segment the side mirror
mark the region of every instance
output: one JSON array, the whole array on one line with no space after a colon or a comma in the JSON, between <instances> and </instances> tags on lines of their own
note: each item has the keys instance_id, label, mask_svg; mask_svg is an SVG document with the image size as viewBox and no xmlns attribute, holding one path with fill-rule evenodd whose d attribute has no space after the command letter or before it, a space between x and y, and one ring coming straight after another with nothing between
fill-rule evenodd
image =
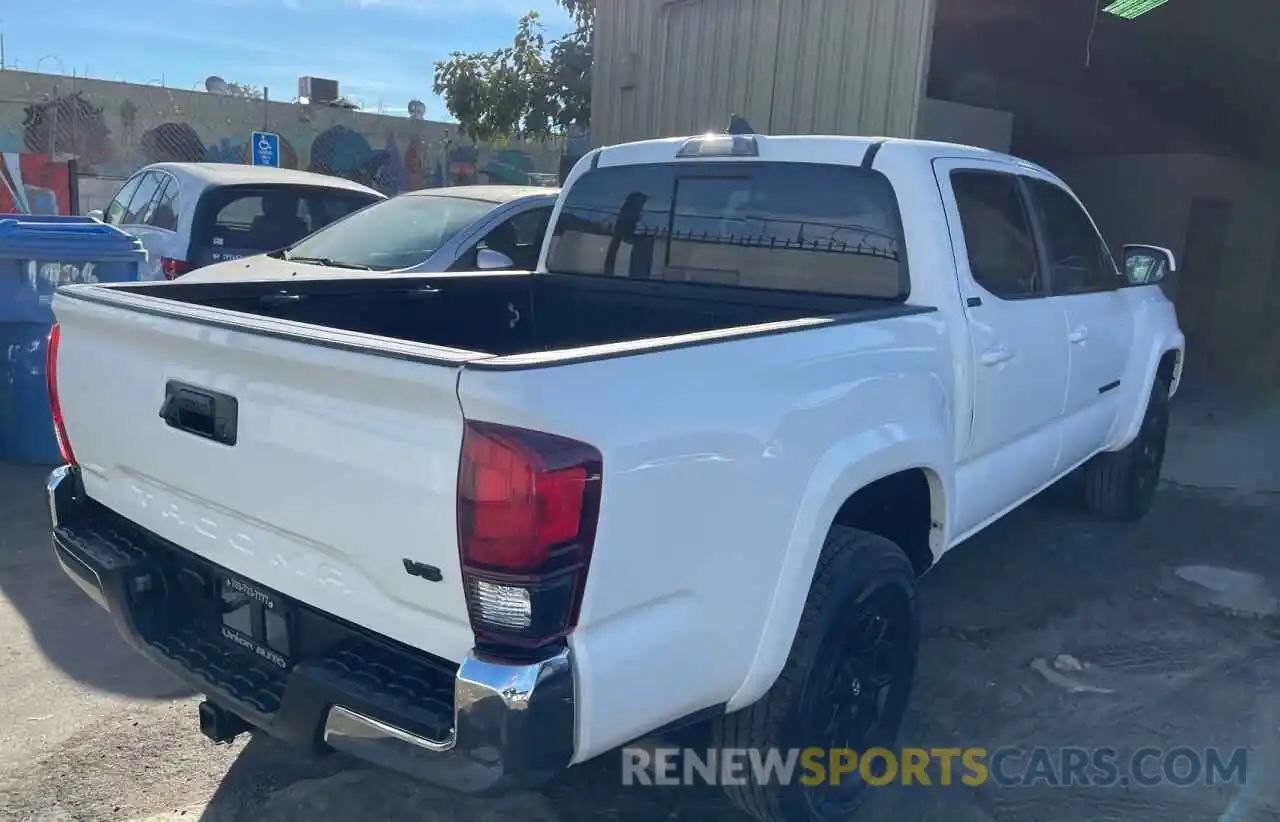
<instances>
[{"instance_id":1,"label":"side mirror","mask_svg":"<svg viewBox=\"0 0 1280 822\"><path fill-rule=\"evenodd\" d=\"M104 219L104 214L103 210L99 209L93 209L88 212L86 216L97 221L102 222Z\"/></svg>"},{"instance_id":2,"label":"side mirror","mask_svg":"<svg viewBox=\"0 0 1280 822\"><path fill-rule=\"evenodd\" d=\"M514 267L514 261L506 255L500 252L486 248L480 248L477 253L476 265L478 270L484 271L508 269Z\"/></svg>"},{"instance_id":3,"label":"side mirror","mask_svg":"<svg viewBox=\"0 0 1280 822\"><path fill-rule=\"evenodd\" d=\"M1123 247L1124 265L1124 272L1128 285L1150 285L1159 283L1176 271L1176 262L1172 251L1163 247L1148 245L1127 245Z\"/></svg>"}]
</instances>

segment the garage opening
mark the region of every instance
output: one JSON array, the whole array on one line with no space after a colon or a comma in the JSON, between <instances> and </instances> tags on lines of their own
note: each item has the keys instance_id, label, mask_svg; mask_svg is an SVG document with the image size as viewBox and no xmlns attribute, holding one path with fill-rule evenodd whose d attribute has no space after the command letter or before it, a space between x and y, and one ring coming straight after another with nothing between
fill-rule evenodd
<instances>
[{"instance_id":1,"label":"garage opening","mask_svg":"<svg viewBox=\"0 0 1280 822\"><path fill-rule=\"evenodd\" d=\"M1256 398L1280 394L1280 107L1280 54L1273 41L1280 28L1280 4L1235 0L937 0L926 98L920 112L918 135L982 145L1028 158L1057 172L1083 198L1111 243L1146 242L1173 249L1181 270L1165 284L1188 336L1187 389Z\"/></svg>"}]
</instances>

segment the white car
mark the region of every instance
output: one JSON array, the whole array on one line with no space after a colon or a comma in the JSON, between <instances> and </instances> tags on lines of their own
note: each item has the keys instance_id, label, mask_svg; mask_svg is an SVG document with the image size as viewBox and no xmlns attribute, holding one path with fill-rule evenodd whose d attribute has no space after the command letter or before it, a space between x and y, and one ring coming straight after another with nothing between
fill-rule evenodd
<instances>
[{"instance_id":1,"label":"white car","mask_svg":"<svg viewBox=\"0 0 1280 822\"><path fill-rule=\"evenodd\" d=\"M962 146L894 139L730 135L648 141L595 150L576 165L557 203L536 272L403 275L299 267L259 281L67 286L55 295L50 361L51 402L66 463L49 478L56 555L71 579L108 610L137 649L204 693L201 730L222 742L254 726L287 741L333 748L459 791L482 792L529 785L658 730L710 722L719 747L734 749L891 747L907 703L917 658L916 580L944 554L1059 479L1081 469L1084 502L1106 518L1137 519L1151 508L1163 458L1170 398L1180 382L1185 338L1157 282L1175 266L1168 250L1130 245L1119 268L1077 197L1046 169L1008 156ZM747 768L726 788L740 808L762 820L843 820L866 787L857 774L811 786Z\"/></svg>"},{"instance_id":2,"label":"white car","mask_svg":"<svg viewBox=\"0 0 1280 822\"><path fill-rule=\"evenodd\" d=\"M385 197L374 189L337 177L277 168L217 163L157 163L142 168L124 183L104 212L91 214L138 237L148 252L147 280L174 279L209 264L275 250L293 244L314 231Z\"/></svg>"}]
</instances>

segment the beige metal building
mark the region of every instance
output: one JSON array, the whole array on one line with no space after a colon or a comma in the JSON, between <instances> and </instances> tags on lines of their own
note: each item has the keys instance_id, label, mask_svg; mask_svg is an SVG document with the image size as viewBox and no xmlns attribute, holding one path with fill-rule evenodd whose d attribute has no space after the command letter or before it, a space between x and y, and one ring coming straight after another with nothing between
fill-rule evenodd
<instances>
[{"instance_id":1,"label":"beige metal building","mask_svg":"<svg viewBox=\"0 0 1280 822\"><path fill-rule=\"evenodd\" d=\"M592 136L594 145L719 130L735 112L761 133L830 133L923 137L975 144L1028 157L1059 173L1082 195L1112 243L1147 242L1171 247L1184 265L1168 285L1189 336L1188 373L1269 393L1280 425L1280 152L1280 52L1273 43L1280 28L1280 2L1256 0L598 0Z\"/></svg>"},{"instance_id":2,"label":"beige metal building","mask_svg":"<svg viewBox=\"0 0 1280 822\"><path fill-rule=\"evenodd\" d=\"M599 145L646 137L695 133L724 126L731 112L745 117L757 130L767 133L868 133L905 136L914 133L929 53L934 0L600 0L598 7L592 138Z\"/></svg>"}]
</instances>

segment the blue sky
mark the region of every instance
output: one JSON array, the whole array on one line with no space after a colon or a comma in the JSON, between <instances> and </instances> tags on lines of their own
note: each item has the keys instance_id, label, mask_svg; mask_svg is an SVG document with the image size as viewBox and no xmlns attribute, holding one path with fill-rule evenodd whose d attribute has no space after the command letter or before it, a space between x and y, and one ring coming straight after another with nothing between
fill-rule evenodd
<instances>
[{"instance_id":1,"label":"blue sky","mask_svg":"<svg viewBox=\"0 0 1280 822\"><path fill-rule=\"evenodd\" d=\"M549 36L568 30L568 17L550 0L49 0L0 3L0 32L4 37L7 67L79 75L200 90L209 74L270 89L272 99L294 99L299 75L339 79L342 93L374 111L381 102L388 114L404 114L410 98L425 101L428 119L450 119L441 101L431 93L434 62L452 51L490 50L510 43L519 17L530 9L540 11Z\"/></svg>"}]
</instances>

